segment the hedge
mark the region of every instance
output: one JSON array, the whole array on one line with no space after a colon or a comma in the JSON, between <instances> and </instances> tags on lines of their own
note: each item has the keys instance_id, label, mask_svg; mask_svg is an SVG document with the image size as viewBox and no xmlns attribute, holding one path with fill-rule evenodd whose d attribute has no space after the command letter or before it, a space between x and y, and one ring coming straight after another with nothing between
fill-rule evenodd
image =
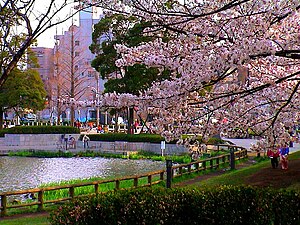
<instances>
[{"instance_id":1,"label":"hedge","mask_svg":"<svg viewBox=\"0 0 300 225\"><path fill-rule=\"evenodd\" d=\"M60 207L50 215L50 221L52 225L73 224L79 225L87 224L91 225L95 224L109 225L120 224L124 225L147 224L151 225L158 224L218 224L235 225L239 224L248 225L261 225L282 224L287 225L300 224L299 212L300 206L300 200L299 193L291 191L283 191L266 188L256 188L248 186L220 186L219 188L211 189L180 189L148 188L117 191L92 197L79 198Z\"/></svg>"},{"instance_id":2,"label":"hedge","mask_svg":"<svg viewBox=\"0 0 300 225\"><path fill-rule=\"evenodd\" d=\"M102 141L113 142L117 141L136 142L142 142L159 143L165 139L162 136L154 134L136 134L116 133L106 133L104 134L90 134L88 135L91 141ZM82 134L80 140L82 140L83 135Z\"/></svg>"},{"instance_id":3,"label":"hedge","mask_svg":"<svg viewBox=\"0 0 300 225\"><path fill-rule=\"evenodd\" d=\"M0 130L0 136L4 137L4 134L73 134L80 133L80 131L78 128L70 126L14 126L16 127L8 128L7 128Z\"/></svg>"},{"instance_id":4,"label":"hedge","mask_svg":"<svg viewBox=\"0 0 300 225\"><path fill-rule=\"evenodd\" d=\"M136 134L116 133L107 133L103 134L88 134L89 137L91 141L102 141L113 142L117 141L134 142L143 142L156 143L160 143L165 139L161 136L156 134ZM224 141L218 138L213 137L208 140L207 144L220 144L224 143ZM178 141L175 140L169 143L174 144ZM83 135L81 135L80 140L82 140Z\"/></svg>"}]
</instances>

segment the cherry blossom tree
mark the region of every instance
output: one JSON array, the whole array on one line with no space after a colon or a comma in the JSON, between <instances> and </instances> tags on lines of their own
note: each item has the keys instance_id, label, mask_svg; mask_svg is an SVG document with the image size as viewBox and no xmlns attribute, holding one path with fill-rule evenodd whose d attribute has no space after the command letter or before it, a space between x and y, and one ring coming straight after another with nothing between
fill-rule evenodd
<instances>
[{"instance_id":1,"label":"cherry blossom tree","mask_svg":"<svg viewBox=\"0 0 300 225\"><path fill-rule=\"evenodd\" d=\"M102 102L115 105L130 104L137 105L140 111L151 110L155 118L153 124L160 133L168 140L180 137L182 133L199 134L203 135L204 140L208 137L221 132L230 137L238 135L243 137L249 130L264 138L257 147L262 148L285 145L290 138L290 128L299 121L300 49L300 0L224 0L220 1L212 0L142 0L120 1L110 1L97 1L96 4L106 9L106 13L123 13L133 15L151 23L149 27L144 30L144 35L156 35L156 40L133 47L122 45L116 45L117 52L122 54L122 58L116 61L117 66L121 67L142 63L150 67L167 68L171 70L173 75L171 79L155 83L138 98L131 95L122 95L111 94Z\"/></svg>"}]
</instances>

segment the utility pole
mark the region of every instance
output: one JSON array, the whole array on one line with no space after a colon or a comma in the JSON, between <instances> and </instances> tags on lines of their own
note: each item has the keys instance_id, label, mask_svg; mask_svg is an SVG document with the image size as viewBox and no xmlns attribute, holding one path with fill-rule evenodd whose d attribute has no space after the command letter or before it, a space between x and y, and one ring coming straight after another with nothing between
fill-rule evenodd
<instances>
[{"instance_id":1,"label":"utility pole","mask_svg":"<svg viewBox=\"0 0 300 225\"><path fill-rule=\"evenodd\" d=\"M74 99L75 97L75 71L74 66L75 68L75 61L74 63L75 58L74 47L74 21L72 16L71 40L70 45L71 43L70 50L71 48L70 57L71 57L70 64L70 99ZM71 126L73 126L75 121L75 109L74 104L71 104L70 107L70 118Z\"/></svg>"},{"instance_id":2,"label":"utility pole","mask_svg":"<svg viewBox=\"0 0 300 225\"><path fill-rule=\"evenodd\" d=\"M60 75L59 58L59 49L58 42L57 38L56 38L55 43L55 61L56 65L55 69L56 73L56 79L57 91L56 95L57 95L56 101L57 117L57 124L60 125L60 120L62 112L61 107L61 101L60 103L59 99L61 96L61 84ZM56 37L57 37L57 26L56 28Z\"/></svg>"}]
</instances>

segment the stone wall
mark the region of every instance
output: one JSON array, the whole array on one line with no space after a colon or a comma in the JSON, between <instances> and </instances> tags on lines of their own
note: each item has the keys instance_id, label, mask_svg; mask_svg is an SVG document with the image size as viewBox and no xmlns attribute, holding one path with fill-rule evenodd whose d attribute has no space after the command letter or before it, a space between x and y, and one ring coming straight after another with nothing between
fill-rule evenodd
<instances>
[{"instance_id":1,"label":"stone wall","mask_svg":"<svg viewBox=\"0 0 300 225\"><path fill-rule=\"evenodd\" d=\"M49 151L65 150L66 145L65 142L61 142L61 134L5 134L5 138L0 138L0 150L14 151L19 150L45 150ZM152 143L142 142L124 142L118 141L114 142L90 141L89 144L89 150L104 152L118 153L122 152L139 151L141 150L153 152L161 155L161 145ZM175 144L166 144L164 152L165 155L169 155L187 153L189 149L187 149L182 146L178 146ZM69 151L75 152L84 151L83 142L79 140L80 134L70 134L75 138L76 142L76 148L70 148L67 145ZM69 138L69 133L64 137Z\"/></svg>"},{"instance_id":2,"label":"stone wall","mask_svg":"<svg viewBox=\"0 0 300 225\"><path fill-rule=\"evenodd\" d=\"M58 142L60 142L62 134L5 134L4 143L7 146L56 146ZM70 136L73 136L77 141L80 136L80 134L73 134ZM64 136L68 138L68 135Z\"/></svg>"},{"instance_id":3,"label":"stone wall","mask_svg":"<svg viewBox=\"0 0 300 225\"><path fill-rule=\"evenodd\" d=\"M152 152L159 154L161 154L161 145L159 144L143 142L117 142L119 141L113 142L107 142L91 141L89 144L90 150L99 149L102 151L113 152L117 152L124 151L122 152L129 151L138 151L142 150ZM187 153L188 151L187 149L182 146L178 146L175 144L166 144L164 152L165 155L169 155ZM78 143L81 144L82 146L82 143Z\"/></svg>"}]
</instances>

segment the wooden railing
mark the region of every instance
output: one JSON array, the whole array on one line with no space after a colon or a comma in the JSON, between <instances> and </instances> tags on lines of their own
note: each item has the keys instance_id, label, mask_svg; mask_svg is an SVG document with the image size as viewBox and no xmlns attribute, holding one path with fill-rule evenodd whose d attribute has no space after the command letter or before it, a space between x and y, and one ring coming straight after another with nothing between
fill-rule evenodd
<instances>
[{"instance_id":1,"label":"wooden railing","mask_svg":"<svg viewBox=\"0 0 300 225\"><path fill-rule=\"evenodd\" d=\"M199 160L194 162L172 166L172 178L196 172L203 171L209 169L217 169L222 165L226 165L224 164L230 163L230 159L231 155L229 152L228 154L224 154L219 156L211 157L208 158L203 160ZM216 147L215 151L220 151L221 149L229 151L231 151L234 155L235 160L239 160L247 157L247 149L246 149L242 147L231 145L217 145L219 146L214 146Z\"/></svg>"},{"instance_id":2,"label":"wooden railing","mask_svg":"<svg viewBox=\"0 0 300 225\"><path fill-rule=\"evenodd\" d=\"M0 208L1 212L0 217L6 216L9 209L33 206L37 206L37 210L40 211L44 210L45 205L63 202L79 197L87 195L96 195L105 192L101 188L102 185L113 184L114 187L112 189L116 190L125 189L124 184L121 184L125 181L132 180L132 187L125 186L128 188L132 188L148 186L160 183L161 181L165 180L164 176L166 176L166 169L157 171L141 175L124 177L119 179L103 180L58 186L47 187L0 193L1 200L1 204ZM217 168L221 165L229 162L230 158L230 154L226 154L194 162L172 166L172 177L182 176L183 174L195 172L208 169ZM216 146L217 150L224 149L231 150L234 154L236 160L238 160L247 157L247 150L241 147L224 145ZM36 196L31 202L18 202L8 201L9 198L16 199L17 195L19 198L23 195L30 195ZM47 199L46 194L54 191L65 191L65 196L54 199ZM90 186L92 190L89 194L81 194L79 189L83 187L87 187Z\"/></svg>"}]
</instances>

